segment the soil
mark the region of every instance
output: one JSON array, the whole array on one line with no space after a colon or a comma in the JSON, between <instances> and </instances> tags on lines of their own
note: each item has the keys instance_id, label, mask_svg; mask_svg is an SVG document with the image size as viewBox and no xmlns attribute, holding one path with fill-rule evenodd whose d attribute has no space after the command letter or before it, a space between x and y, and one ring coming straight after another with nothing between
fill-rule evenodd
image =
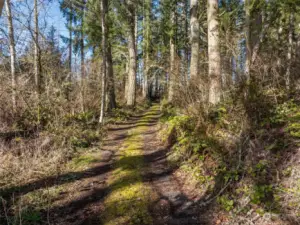
<instances>
[{"instance_id":1,"label":"soil","mask_svg":"<svg viewBox=\"0 0 300 225\"><path fill-rule=\"evenodd\" d=\"M43 211L43 224L82 225L101 224L101 215L105 210L105 198L110 192L109 186L107 182L112 173L122 145L130 133L143 118L143 114L131 118L125 122L110 125L104 143L99 152L101 161L91 164L85 171L74 172L28 184L17 195L22 195L38 189L58 185L65 185L63 190L53 204L48 209ZM168 166L167 156L168 150L159 139L159 130L158 121L161 113L157 110L151 112L151 120L147 122L147 129L143 130L142 134L144 139L142 155L145 161L144 166L141 172L143 183L151 188L151 201L148 206L153 224L161 225L165 224L176 225L187 225L210 224L204 215L194 204L197 200L197 196L190 194L176 175L176 168Z\"/></svg>"}]
</instances>

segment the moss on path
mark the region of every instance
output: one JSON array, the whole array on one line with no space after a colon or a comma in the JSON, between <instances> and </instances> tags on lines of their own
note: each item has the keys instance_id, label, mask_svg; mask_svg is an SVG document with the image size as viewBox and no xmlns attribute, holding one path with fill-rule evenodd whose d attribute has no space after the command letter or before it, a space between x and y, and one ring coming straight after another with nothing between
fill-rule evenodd
<instances>
[{"instance_id":1,"label":"moss on path","mask_svg":"<svg viewBox=\"0 0 300 225\"><path fill-rule=\"evenodd\" d=\"M102 219L103 223L108 225L125 224L152 224L152 219L148 210L151 199L151 189L147 184L143 182L142 176L142 172L144 165L144 159L143 152L144 140L143 135L148 129L148 125L155 116L155 111L157 111L160 106L155 105L137 122L136 127L131 130L126 140L125 140L119 153L120 157L115 164L115 168L108 181L108 184L110 188L110 192L104 202L105 209L102 215Z\"/></svg>"}]
</instances>

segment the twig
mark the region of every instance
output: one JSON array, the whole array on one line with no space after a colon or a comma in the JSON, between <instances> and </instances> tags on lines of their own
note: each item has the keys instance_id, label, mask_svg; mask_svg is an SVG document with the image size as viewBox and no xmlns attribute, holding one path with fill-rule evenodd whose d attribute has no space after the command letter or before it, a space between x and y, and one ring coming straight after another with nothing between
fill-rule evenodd
<instances>
[{"instance_id":1,"label":"twig","mask_svg":"<svg viewBox=\"0 0 300 225\"><path fill-rule=\"evenodd\" d=\"M7 223L8 225L9 223L9 219L7 213L6 206L5 202L7 202L1 197L0 197L3 207L5 216Z\"/></svg>"}]
</instances>

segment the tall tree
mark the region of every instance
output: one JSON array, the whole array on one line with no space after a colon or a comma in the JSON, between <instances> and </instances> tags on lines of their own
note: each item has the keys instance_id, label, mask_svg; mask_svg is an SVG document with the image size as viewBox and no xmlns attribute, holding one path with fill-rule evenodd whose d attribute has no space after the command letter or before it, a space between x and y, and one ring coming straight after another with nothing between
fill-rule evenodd
<instances>
[{"instance_id":1,"label":"tall tree","mask_svg":"<svg viewBox=\"0 0 300 225\"><path fill-rule=\"evenodd\" d=\"M117 107L115 93L115 88L114 75L113 66L111 45L109 41L108 40L107 46L106 61L107 79L107 111L110 112L115 108ZM109 32L108 29L107 27L107 32Z\"/></svg>"},{"instance_id":2,"label":"tall tree","mask_svg":"<svg viewBox=\"0 0 300 225\"><path fill-rule=\"evenodd\" d=\"M80 26L80 61L80 65L81 83L81 101L82 112L86 111L85 110L85 74L85 59L84 46L85 48L84 41L84 33L83 26L84 20L83 22L84 12L84 6L82 9L81 23Z\"/></svg>"},{"instance_id":3,"label":"tall tree","mask_svg":"<svg viewBox=\"0 0 300 225\"><path fill-rule=\"evenodd\" d=\"M245 0L244 4L245 10L245 32L246 50L246 55L245 68L245 72L246 80L249 81L250 79L250 73L251 57L252 53L251 48L251 31L250 27L251 19L250 15L251 17L250 11L251 13L251 7L250 0Z\"/></svg>"},{"instance_id":4,"label":"tall tree","mask_svg":"<svg viewBox=\"0 0 300 225\"><path fill-rule=\"evenodd\" d=\"M176 70L175 66L176 48L175 44L176 36L176 27L175 29L176 23L176 11L177 1L175 0L171 0L171 11L170 24L171 28L170 41L170 59L169 78L168 98L168 101L172 101L174 96L174 92L176 79Z\"/></svg>"},{"instance_id":5,"label":"tall tree","mask_svg":"<svg viewBox=\"0 0 300 225\"><path fill-rule=\"evenodd\" d=\"M34 0L34 47L35 51L34 56L35 59L34 60L35 78L36 94L38 101L39 101L41 90L41 58L40 54L39 37L39 23L38 14L39 16L38 8L38 4L37 0Z\"/></svg>"},{"instance_id":6,"label":"tall tree","mask_svg":"<svg viewBox=\"0 0 300 225\"><path fill-rule=\"evenodd\" d=\"M189 34L190 20L189 15L190 17L190 11L189 9L191 4L188 4L191 2L187 1L184 1L184 33L183 38L185 43L184 44L182 55L183 55L182 59L183 63L183 67L184 83L187 84L188 82L188 74L189 76L188 70L189 60L190 44L188 40L190 35Z\"/></svg>"},{"instance_id":7,"label":"tall tree","mask_svg":"<svg viewBox=\"0 0 300 225\"><path fill-rule=\"evenodd\" d=\"M221 93L221 61L220 56L219 37L219 33L218 10L218 0L208 0L207 16L208 22L208 52L209 74L209 102L212 104L216 104L220 101Z\"/></svg>"},{"instance_id":8,"label":"tall tree","mask_svg":"<svg viewBox=\"0 0 300 225\"><path fill-rule=\"evenodd\" d=\"M191 6L190 15L190 27L191 47L191 54L190 73L191 79L193 79L197 78L198 74L198 70L199 52L199 28L198 11L199 5L198 0L190 0L190 8Z\"/></svg>"},{"instance_id":9,"label":"tall tree","mask_svg":"<svg viewBox=\"0 0 300 225\"><path fill-rule=\"evenodd\" d=\"M68 21L69 25L68 23L69 28L68 26L69 32L69 64L70 76L71 78L72 64L72 36L73 36L72 34L73 30L72 32L73 18L73 14L72 3L69 4L71 4L68 17Z\"/></svg>"},{"instance_id":10,"label":"tall tree","mask_svg":"<svg viewBox=\"0 0 300 225\"><path fill-rule=\"evenodd\" d=\"M10 0L6 0L5 4L6 8L8 23L8 30L10 45L10 50L11 68L11 75L12 93L12 102L13 110L15 113L17 105L16 100L16 53L15 46L14 31L12 15L11 10L11 4Z\"/></svg>"},{"instance_id":11,"label":"tall tree","mask_svg":"<svg viewBox=\"0 0 300 225\"><path fill-rule=\"evenodd\" d=\"M115 82L113 65L112 48L112 44L114 36L114 32L113 31L114 27L113 20L114 12L112 12L112 9L111 11L108 4L107 9L107 17L106 21L107 25L106 27L108 39L107 37L107 53L106 57L107 75L107 111L110 112L115 108L117 107L115 91ZM110 7L114 7L111 3Z\"/></svg>"},{"instance_id":12,"label":"tall tree","mask_svg":"<svg viewBox=\"0 0 300 225\"><path fill-rule=\"evenodd\" d=\"M62 12L67 21L67 28L69 32L69 37L64 37L62 36L63 41L67 44L68 44L68 51L69 49L68 56L68 62L70 71L71 73L72 65L72 61L73 43L73 31L74 33L73 24L75 16L75 11L73 6L73 2L72 0L68 1L66 0L62 0L60 3L60 9Z\"/></svg>"},{"instance_id":13,"label":"tall tree","mask_svg":"<svg viewBox=\"0 0 300 225\"><path fill-rule=\"evenodd\" d=\"M137 60L136 48L135 31L135 13L136 13L135 9L136 5L135 4L135 0L130 0L126 1L126 6L128 22L127 27L127 43L129 55L129 67L128 80L127 99L127 105L129 106L133 106L135 105L136 83Z\"/></svg>"},{"instance_id":14,"label":"tall tree","mask_svg":"<svg viewBox=\"0 0 300 225\"><path fill-rule=\"evenodd\" d=\"M294 22L294 15L292 11L289 16L288 25L288 44L287 61L287 69L285 75L285 85L287 90L290 90L291 74L292 57L293 45L293 40Z\"/></svg>"},{"instance_id":15,"label":"tall tree","mask_svg":"<svg viewBox=\"0 0 300 225\"><path fill-rule=\"evenodd\" d=\"M151 36L151 9L152 1L150 0L144 0L144 8L143 27L143 73L144 77L143 82L143 97L148 99L149 95L149 77L148 79L149 73L148 75L149 70L150 56Z\"/></svg>"},{"instance_id":16,"label":"tall tree","mask_svg":"<svg viewBox=\"0 0 300 225\"><path fill-rule=\"evenodd\" d=\"M107 0L101 0L101 16L102 40L102 76L101 91L102 89L101 96L101 105L99 122L102 124L104 123L104 112L105 108L106 92L106 66L107 60L106 62L107 48L107 32L106 25L107 5Z\"/></svg>"}]
</instances>

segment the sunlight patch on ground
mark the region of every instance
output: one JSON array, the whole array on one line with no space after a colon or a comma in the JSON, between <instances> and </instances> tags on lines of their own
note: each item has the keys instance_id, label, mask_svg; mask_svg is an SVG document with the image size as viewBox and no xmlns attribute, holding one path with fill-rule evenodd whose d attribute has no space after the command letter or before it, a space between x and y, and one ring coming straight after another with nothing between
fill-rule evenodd
<instances>
[{"instance_id":1,"label":"sunlight patch on ground","mask_svg":"<svg viewBox=\"0 0 300 225\"><path fill-rule=\"evenodd\" d=\"M137 124L137 126L130 134L123 144L123 148L121 151L121 156L115 165L115 169L112 174L108 182L111 191L105 200L105 210L102 216L103 223L107 225L128 224L152 224L152 219L150 214L148 211L149 205L151 198L151 188L144 183L143 182L141 173L144 166L143 147L143 132L147 131L147 126L154 116L153 111L157 110L157 106L153 106L149 112L145 114Z\"/></svg>"}]
</instances>

